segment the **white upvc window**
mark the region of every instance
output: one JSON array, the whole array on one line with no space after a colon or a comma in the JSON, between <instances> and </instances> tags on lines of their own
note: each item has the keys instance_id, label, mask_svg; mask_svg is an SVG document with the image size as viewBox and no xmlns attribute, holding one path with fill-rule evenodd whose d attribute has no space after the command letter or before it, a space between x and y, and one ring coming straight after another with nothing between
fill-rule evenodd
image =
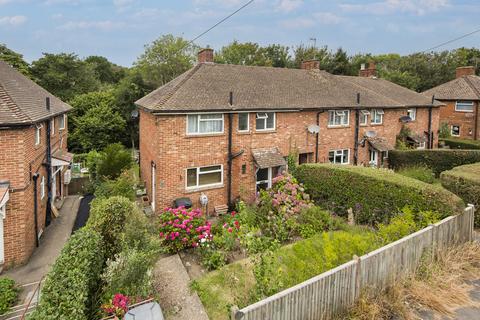
<instances>
[{"instance_id":1,"label":"white upvc window","mask_svg":"<svg viewBox=\"0 0 480 320\"><path fill-rule=\"evenodd\" d=\"M472 101L457 101L455 107L455 111L460 112L473 112L474 110L474 102Z\"/></svg>"},{"instance_id":2,"label":"white upvc window","mask_svg":"<svg viewBox=\"0 0 480 320\"><path fill-rule=\"evenodd\" d=\"M364 125L364 126L368 125L368 118L370 114L370 111L366 110L361 110L360 113L360 125Z\"/></svg>"},{"instance_id":3,"label":"white upvc window","mask_svg":"<svg viewBox=\"0 0 480 320\"><path fill-rule=\"evenodd\" d=\"M426 142L424 141L420 141L422 142L419 142L417 149L425 149L426 145Z\"/></svg>"},{"instance_id":4,"label":"white upvc window","mask_svg":"<svg viewBox=\"0 0 480 320\"><path fill-rule=\"evenodd\" d=\"M261 131L274 130L275 128L276 114L273 112L258 112L260 113L256 113L256 131Z\"/></svg>"},{"instance_id":5,"label":"white upvc window","mask_svg":"<svg viewBox=\"0 0 480 320\"><path fill-rule=\"evenodd\" d=\"M66 119L66 115L64 114L60 116L59 117L59 130L64 130L65 128Z\"/></svg>"},{"instance_id":6,"label":"white upvc window","mask_svg":"<svg viewBox=\"0 0 480 320\"><path fill-rule=\"evenodd\" d=\"M273 179L277 176L279 175L281 167L279 166L275 166L277 167L261 168L257 169L256 174L256 191L258 192L261 190L265 190L271 188L273 183Z\"/></svg>"},{"instance_id":7,"label":"white upvc window","mask_svg":"<svg viewBox=\"0 0 480 320\"><path fill-rule=\"evenodd\" d=\"M41 179L40 190L40 195L42 200L44 199L45 195L45 178L43 175Z\"/></svg>"},{"instance_id":8,"label":"white upvc window","mask_svg":"<svg viewBox=\"0 0 480 320\"><path fill-rule=\"evenodd\" d=\"M329 117L328 126L330 127L343 126L347 126L349 125L350 111L348 110L329 110Z\"/></svg>"},{"instance_id":9,"label":"white upvc window","mask_svg":"<svg viewBox=\"0 0 480 320\"><path fill-rule=\"evenodd\" d=\"M382 124L383 122L383 117L384 113L383 109L373 109L372 112L371 124Z\"/></svg>"},{"instance_id":10,"label":"white upvc window","mask_svg":"<svg viewBox=\"0 0 480 320\"><path fill-rule=\"evenodd\" d=\"M41 141L41 133L42 125L38 125L36 126L35 135L35 145L40 145Z\"/></svg>"},{"instance_id":11,"label":"white upvc window","mask_svg":"<svg viewBox=\"0 0 480 320\"><path fill-rule=\"evenodd\" d=\"M192 135L210 134L214 134L223 133L224 129L224 115L220 113L216 114L197 114L187 115L187 134Z\"/></svg>"},{"instance_id":12,"label":"white upvc window","mask_svg":"<svg viewBox=\"0 0 480 320\"><path fill-rule=\"evenodd\" d=\"M54 135L55 133L55 118L52 118L50 121L50 129L51 135Z\"/></svg>"},{"instance_id":13,"label":"white upvc window","mask_svg":"<svg viewBox=\"0 0 480 320\"><path fill-rule=\"evenodd\" d=\"M349 160L350 150L348 149L342 149L340 150L333 150L329 151L329 162L335 164L349 164Z\"/></svg>"},{"instance_id":14,"label":"white upvc window","mask_svg":"<svg viewBox=\"0 0 480 320\"><path fill-rule=\"evenodd\" d=\"M458 125L452 125L451 128L451 135L454 136L458 136L456 137L460 136L460 126Z\"/></svg>"},{"instance_id":15,"label":"white upvc window","mask_svg":"<svg viewBox=\"0 0 480 320\"><path fill-rule=\"evenodd\" d=\"M249 113L239 113L238 116L238 132L249 132Z\"/></svg>"},{"instance_id":16,"label":"white upvc window","mask_svg":"<svg viewBox=\"0 0 480 320\"><path fill-rule=\"evenodd\" d=\"M412 121L416 120L416 108L409 108L407 111L407 116L409 116L410 117Z\"/></svg>"},{"instance_id":17,"label":"white upvc window","mask_svg":"<svg viewBox=\"0 0 480 320\"><path fill-rule=\"evenodd\" d=\"M186 169L186 189L193 189L207 187L214 187L223 185L223 165L215 165L211 166L200 167L190 168Z\"/></svg>"}]
</instances>

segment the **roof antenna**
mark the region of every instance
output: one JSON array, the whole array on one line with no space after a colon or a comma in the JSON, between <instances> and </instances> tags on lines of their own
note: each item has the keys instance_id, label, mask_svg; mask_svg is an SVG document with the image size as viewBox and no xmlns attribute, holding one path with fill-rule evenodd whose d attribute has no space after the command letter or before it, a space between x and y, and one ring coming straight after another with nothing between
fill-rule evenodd
<instances>
[{"instance_id":1,"label":"roof antenna","mask_svg":"<svg viewBox=\"0 0 480 320\"><path fill-rule=\"evenodd\" d=\"M229 96L229 102L230 106L233 106L233 93L234 92L230 91Z\"/></svg>"},{"instance_id":2,"label":"roof antenna","mask_svg":"<svg viewBox=\"0 0 480 320\"><path fill-rule=\"evenodd\" d=\"M46 97L46 110L50 111L50 97Z\"/></svg>"}]
</instances>

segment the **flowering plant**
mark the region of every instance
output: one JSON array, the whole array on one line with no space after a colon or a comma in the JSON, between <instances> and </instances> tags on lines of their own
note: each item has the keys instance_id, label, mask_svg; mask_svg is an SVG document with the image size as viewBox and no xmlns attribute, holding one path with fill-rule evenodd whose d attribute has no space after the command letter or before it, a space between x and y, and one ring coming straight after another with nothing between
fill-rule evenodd
<instances>
[{"instance_id":1,"label":"flowering plant","mask_svg":"<svg viewBox=\"0 0 480 320\"><path fill-rule=\"evenodd\" d=\"M223 217L220 223L222 227L218 230L219 236L215 238L215 244L224 249L228 251L231 251L237 248L239 244L240 227L240 223L236 216L238 214L234 211L231 212Z\"/></svg>"},{"instance_id":2,"label":"flowering plant","mask_svg":"<svg viewBox=\"0 0 480 320\"><path fill-rule=\"evenodd\" d=\"M185 209L183 206L178 208L167 208L159 215L160 223L160 230L159 234L160 238L164 240L164 243L170 251L177 252L185 248L196 247L200 244L212 240L211 227L211 223L205 220L200 209Z\"/></svg>"},{"instance_id":3,"label":"flowering plant","mask_svg":"<svg viewBox=\"0 0 480 320\"><path fill-rule=\"evenodd\" d=\"M128 306L130 301L129 297L126 296L119 293L118 293L114 295L114 296L111 300L111 301L107 303L102 305L101 308L103 311L109 315L111 315L122 318L127 312L128 310Z\"/></svg>"}]
</instances>

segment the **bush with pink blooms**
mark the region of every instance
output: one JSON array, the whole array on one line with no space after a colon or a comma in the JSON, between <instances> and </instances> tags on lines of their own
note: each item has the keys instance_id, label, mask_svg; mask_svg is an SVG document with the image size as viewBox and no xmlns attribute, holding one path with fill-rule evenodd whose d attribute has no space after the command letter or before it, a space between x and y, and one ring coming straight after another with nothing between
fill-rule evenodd
<instances>
[{"instance_id":1,"label":"bush with pink blooms","mask_svg":"<svg viewBox=\"0 0 480 320\"><path fill-rule=\"evenodd\" d=\"M159 214L160 226L159 234L161 239L163 239L163 243L168 250L172 252L177 252L185 248L196 247L201 244L212 240L211 227L211 223L205 219L200 209L186 209L183 207L178 208L168 208Z\"/></svg>"},{"instance_id":2,"label":"bush with pink blooms","mask_svg":"<svg viewBox=\"0 0 480 320\"><path fill-rule=\"evenodd\" d=\"M114 316L119 318L123 318L123 317L128 311L128 306L130 302L130 301L129 297L119 293L118 293L113 296L113 297L109 302L102 305L101 308L104 313L108 316Z\"/></svg>"}]
</instances>

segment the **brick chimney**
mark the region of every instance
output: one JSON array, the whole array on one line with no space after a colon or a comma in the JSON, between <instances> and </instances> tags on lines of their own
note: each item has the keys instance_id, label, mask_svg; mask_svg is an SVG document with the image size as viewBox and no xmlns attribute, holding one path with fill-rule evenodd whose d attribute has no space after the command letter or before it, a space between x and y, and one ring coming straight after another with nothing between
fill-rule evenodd
<instances>
[{"instance_id":1,"label":"brick chimney","mask_svg":"<svg viewBox=\"0 0 480 320\"><path fill-rule=\"evenodd\" d=\"M361 67L359 71L359 76L364 77L372 77L376 76L377 72L376 71L376 66L374 62L372 61L371 61L367 64L361 64Z\"/></svg>"},{"instance_id":2,"label":"brick chimney","mask_svg":"<svg viewBox=\"0 0 480 320\"><path fill-rule=\"evenodd\" d=\"M315 70L313 69L319 70L320 68L320 61L318 60L306 60L301 62L301 69L310 70Z\"/></svg>"},{"instance_id":3,"label":"brick chimney","mask_svg":"<svg viewBox=\"0 0 480 320\"><path fill-rule=\"evenodd\" d=\"M464 67L460 67L456 68L456 78L458 78L469 75L475 75L475 67L471 66L466 66Z\"/></svg>"},{"instance_id":4,"label":"brick chimney","mask_svg":"<svg viewBox=\"0 0 480 320\"><path fill-rule=\"evenodd\" d=\"M198 52L198 63L213 63L214 61L214 56L213 49L209 48L205 48Z\"/></svg>"}]
</instances>

